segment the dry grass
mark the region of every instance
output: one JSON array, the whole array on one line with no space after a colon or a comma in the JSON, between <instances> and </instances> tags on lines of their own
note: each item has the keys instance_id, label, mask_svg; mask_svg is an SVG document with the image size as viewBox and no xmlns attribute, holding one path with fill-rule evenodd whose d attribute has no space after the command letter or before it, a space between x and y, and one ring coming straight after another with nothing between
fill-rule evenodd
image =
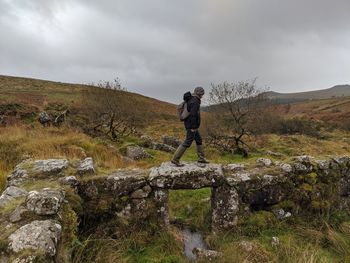
<instances>
[{"instance_id":1,"label":"dry grass","mask_svg":"<svg viewBox=\"0 0 350 263\"><path fill-rule=\"evenodd\" d=\"M98 168L105 169L114 169L126 166L118 153L114 149L107 146L104 143L94 139L76 130L65 127L60 128L52 127L44 128L40 126L33 128L22 125L20 126L13 126L0 129L0 174L1 178L0 183L2 189L4 186L6 177L20 161L29 157L35 159L60 158L67 158L71 160L84 158L86 156L92 156Z\"/></svg>"}]
</instances>

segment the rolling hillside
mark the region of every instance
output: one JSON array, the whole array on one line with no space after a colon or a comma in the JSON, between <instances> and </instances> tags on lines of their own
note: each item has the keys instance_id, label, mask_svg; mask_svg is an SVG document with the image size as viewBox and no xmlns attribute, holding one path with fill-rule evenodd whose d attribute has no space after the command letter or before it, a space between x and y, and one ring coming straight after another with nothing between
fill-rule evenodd
<instances>
[{"instance_id":1,"label":"rolling hillside","mask_svg":"<svg viewBox=\"0 0 350 263\"><path fill-rule=\"evenodd\" d=\"M32 119L36 117L40 111L51 109L67 108L72 112L78 112L84 104L84 99L83 92L87 89L97 89L97 87L87 85L63 83L44 80L6 76L0 76L0 115L7 115L7 123L15 123L24 119ZM149 125L159 125L159 123L166 124L177 127L181 123L177 121L176 110L176 106L170 103L165 102L152 98L131 92L115 90L115 93L118 99L132 103L136 102L141 109L149 118ZM160 125L160 130L164 125Z\"/></svg>"},{"instance_id":2,"label":"rolling hillside","mask_svg":"<svg viewBox=\"0 0 350 263\"><path fill-rule=\"evenodd\" d=\"M267 96L272 99L275 99L282 103L288 103L300 101L320 99L328 99L338 97L350 96L350 85L338 85L331 88L327 89L312 91L303 92L295 93L280 93L271 91L266 93Z\"/></svg>"}]
</instances>

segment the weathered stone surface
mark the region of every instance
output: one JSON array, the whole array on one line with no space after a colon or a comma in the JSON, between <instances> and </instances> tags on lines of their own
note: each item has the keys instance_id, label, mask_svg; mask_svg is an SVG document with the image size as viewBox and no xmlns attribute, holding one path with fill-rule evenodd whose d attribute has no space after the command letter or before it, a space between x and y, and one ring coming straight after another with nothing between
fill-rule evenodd
<instances>
[{"instance_id":1,"label":"weathered stone surface","mask_svg":"<svg viewBox=\"0 0 350 263\"><path fill-rule=\"evenodd\" d=\"M78 175L79 174L81 175L86 174L94 174L95 172L95 170L93 160L91 157L88 157L86 158L80 162L77 168Z\"/></svg>"},{"instance_id":2,"label":"weathered stone surface","mask_svg":"<svg viewBox=\"0 0 350 263\"><path fill-rule=\"evenodd\" d=\"M20 164L18 165L17 165L15 169L12 173L12 174L8 176L7 181L7 185L10 186L17 186L24 182L24 181L28 179L28 175L27 170L21 168L22 165Z\"/></svg>"},{"instance_id":3,"label":"weathered stone surface","mask_svg":"<svg viewBox=\"0 0 350 263\"><path fill-rule=\"evenodd\" d=\"M350 165L350 157L346 156L336 156L338 157L334 157L333 159L336 163L342 167L345 167Z\"/></svg>"},{"instance_id":4,"label":"weathered stone surface","mask_svg":"<svg viewBox=\"0 0 350 263\"><path fill-rule=\"evenodd\" d=\"M147 158L151 158L153 156L148 153L141 147L137 146L128 146L127 148L126 155L127 157L132 159L135 160L139 160Z\"/></svg>"},{"instance_id":5,"label":"weathered stone surface","mask_svg":"<svg viewBox=\"0 0 350 263\"><path fill-rule=\"evenodd\" d=\"M9 218L9 219L11 223L15 223L22 220L22 216L27 212L28 212L28 209L23 206L18 206L11 214Z\"/></svg>"},{"instance_id":6,"label":"weathered stone surface","mask_svg":"<svg viewBox=\"0 0 350 263\"><path fill-rule=\"evenodd\" d=\"M168 228L170 224L169 217L168 198L168 190L160 189L156 189L154 192L154 199L156 206L158 217L159 223L162 227L167 228Z\"/></svg>"},{"instance_id":7,"label":"weathered stone surface","mask_svg":"<svg viewBox=\"0 0 350 263\"><path fill-rule=\"evenodd\" d=\"M193 254L196 255L197 259L202 260L204 259L205 260L211 261L216 259L222 256L222 254L223 253L212 250L209 250L201 248L194 248L193 250Z\"/></svg>"},{"instance_id":8,"label":"weathered stone surface","mask_svg":"<svg viewBox=\"0 0 350 263\"><path fill-rule=\"evenodd\" d=\"M97 186L97 184L100 182L97 180L91 180L89 181L82 181L77 185L79 195L84 199L92 199L97 198L99 194L99 190Z\"/></svg>"},{"instance_id":9,"label":"weathered stone surface","mask_svg":"<svg viewBox=\"0 0 350 263\"><path fill-rule=\"evenodd\" d=\"M151 148L153 144L153 142L154 140L148 135L143 135L140 137L142 141L142 146L149 148Z\"/></svg>"},{"instance_id":10,"label":"weathered stone surface","mask_svg":"<svg viewBox=\"0 0 350 263\"><path fill-rule=\"evenodd\" d=\"M267 167L271 166L273 163L271 159L265 158L259 158L255 161L258 163L263 165Z\"/></svg>"},{"instance_id":11,"label":"weathered stone surface","mask_svg":"<svg viewBox=\"0 0 350 263\"><path fill-rule=\"evenodd\" d=\"M286 187L287 177L280 175L265 175L259 176L245 172L244 171L231 174L232 175L227 175L226 180L229 185L236 187L240 196L244 203L252 205L270 205L275 204L282 200L287 195L289 190Z\"/></svg>"},{"instance_id":12,"label":"weathered stone surface","mask_svg":"<svg viewBox=\"0 0 350 263\"><path fill-rule=\"evenodd\" d=\"M119 196L122 195L126 195L146 185L147 181L146 180L148 175L148 171L147 170L137 169L130 169L126 170L120 170L108 176L105 181L105 188L110 191L113 191L115 195Z\"/></svg>"},{"instance_id":13,"label":"weathered stone surface","mask_svg":"<svg viewBox=\"0 0 350 263\"><path fill-rule=\"evenodd\" d=\"M166 144L176 148L180 145L182 144L182 142L179 138L171 136L163 135L161 138L164 144Z\"/></svg>"},{"instance_id":14,"label":"weathered stone surface","mask_svg":"<svg viewBox=\"0 0 350 263\"><path fill-rule=\"evenodd\" d=\"M311 165L308 166L302 163L297 162L292 165L293 169L294 172L298 174L304 174L312 172L313 168Z\"/></svg>"},{"instance_id":15,"label":"weathered stone surface","mask_svg":"<svg viewBox=\"0 0 350 263\"><path fill-rule=\"evenodd\" d=\"M298 156L294 157L294 160L301 163L306 164L310 164L311 162L311 160L315 159L311 156L307 155L300 155L302 156Z\"/></svg>"},{"instance_id":16,"label":"weathered stone surface","mask_svg":"<svg viewBox=\"0 0 350 263\"><path fill-rule=\"evenodd\" d=\"M167 163L162 163L160 167L156 167L152 168L150 173L149 180L151 185L159 188L176 189L196 189L204 187L215 187L223 184L224 180L225 180L222 169L222 166L217 164L210 164L203 166L199 166L195 163L183 163L186 165L183 167L178 167L174 166L171 162L165 162Z\"/></svg>"},{"instance_id":17,"label":"weathered stone surface","mask_svg":"<svg viewBox=\"0 0 350 263\"><path fill-rule=\"evenodd\" d=\"M169 145L160 143L153 143L153 147L152 148L156 150L164 151L165 152L173 153L177 150L175 148Z\"/></svg>"},{"instance_id":18,"label":"weathered stone surface","mask_svg":"<svg viewBox=\"0 0 350 263\"><path fill-rule=\"evenodd\" d=\"M291 173L293 170L293 168L290 164L282 163L279 165L281 169L284 173Z\"/></svg>"},{"instance_id":19,"label":"weathered stone surface","mask_svg":"<svg viewBox=\"0 0 350 263\"><path fill-rule=\"evenodd\" d=\"M131 197L131 198L135 199L139 199L146 198L148 197L152 190L152 188L148 185L145 186L141 189L135 190L137 191L132 192Z\"/></svg>"},{"instance_id":20,"label":"weathered stone surface","mask_svg":"<svg viewBox=\"0 0 350 263\"><path fill-rule=\"evenodd\" d=\"M316 163L318 169L323 170L328 170L330 168L330 164L329 160L315 160L315 164Z\"/></svg>"},{"instance_id":21,"label":"weathered stone surface","mask_svg":"<svg viewBox=\"0 0 350 263\"><path fill-rule=\"evenodd\" d=\"M52 215L57 213L60 207L60 206L64 199L64 192L61 190L55 190L46 188L39 192L35 191L32 191L28 194L26 202L26 208L30 211L32 211L39 215Z\"/></svg>"},{"instance_id":22,"label":"weathered stone surface","mask_svg":"<svg viewBox=\"0 0 350 263\"><path fill-rule=\"evenodd\" d=\"M244 164L234 163L232 164L230 164L223 166L223 171L226 173L230 173L234 172L243 171L245 169L245 165Z\"/></svg>"},{"instance_id":23,"label":"weathered stone surface","mask_svg":"<svg viewBox=\"0 0 350 263\"><path fill-rule=\"evenodd\" d=\"M231 186L237 186L243 182L252 180L252 175L249 173L245 171L241 171L229 175L225 178L227 183Z\"/></svg>"},{"instance_id":24,"label":"weathered stone surface","mask_svg":"<svg viewBox=\"0 0 350 263\"><path fill-rule=\"evenodd\" d=\"M291 213L289 212L285 212L283 209L279 208L280 209L273 209L272 211L274 215L275 215L277 219L282 219L287 218L291 216Z\"/></svg>"},{"instance_id":25,"label":"weathered stone surface","mask_svg":"<svg viewBox=\"0 0 350 263\"><path fill-rule=\"evenodd\" d=\"M69 164L68 160L64 159L48 159L44 160L38 160L34 161L33 166L33 171L36 172L48 174L56 174L67 168Z\"/></svg>"},{"instance_id":26,"label":"weathered stone surface","mask_svg":"<svg viewBox=\"0 0 350 263\"><path fill-rule=\"evenodd\" d=\"M52 120L52 119L48 113L44 111L45 112L41 112L39 115L39 122L43 125L45 126L49 124Z\"/></svg>"},{"instance_id":27,"label":"weathered stone surface","mask_svg":"<svg viewBox=\"0 0 350 263\"><path fill-rule=\"evenodd\" d=\"M59 178L58 182L59 181L62 185L68 185L72 187L72 188L76 188L76 187L79 183L76 177L74 176L67 176L65 177Z\"/></svg>"},{"instance_id":28,"label":"weathered stone surface","mask_svg":"<svg viewBox=\"0 0 350 263\"><path fill-rule=\"evenodd\" d=\"M212 207L212 231L217 232L229 229L237 225L239 208L239 198L237 190L233 187L228 185L224 185L219 187L213 188L211 201Z\"/></svg>"},{"instance_id":29,"label":"weathered stone surface","mask_svg":"<svg viewBox=\"0 0 350 263\"><path fill-rule=\"evenodd\" d=\"M8 187L7 187L0 197L0 207L4 206L16 198L24 196L26 196L28 192L23 189L14 186L10 186Z\"/></svg>"},{"instance_id":30,"label":"weathered stone surface","mask_svg":"<svg viewBox=\"0 0 350 263\"><path fill-rule=\"evenodd\" d=\"M274 236L273 238L272 236L271 245L273 247L278 247L280 245L280 241L279 238Z\"/></svg>"},{"instance_id":31,"label":"weathered stone surface","mask_svg":"<svg viewBox=\"0 0 350 263\"><path fill-rule=\"evenodd\" d=\"M53 220L47 220L41 221L37 220L23 226L17 230L9 236L9 250L17 253L23 250L27 249L31 249L36 251L45 252L49 256L54 256L57 250L56 247L58 242L60 238L62 226Z\"/></svg>"}]
</instances>

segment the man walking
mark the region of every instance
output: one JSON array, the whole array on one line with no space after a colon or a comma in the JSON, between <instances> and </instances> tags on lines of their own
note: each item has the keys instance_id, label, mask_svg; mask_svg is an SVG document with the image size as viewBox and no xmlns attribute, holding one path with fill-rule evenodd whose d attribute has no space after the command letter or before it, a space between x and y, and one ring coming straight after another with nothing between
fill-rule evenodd
<instances>
[{"instance_id":1,"label":"man walking","mask_svg":"<svg viewBox=\"0 0 350 263\"><path fill-rule=\"evenodd\" d=\"M204 152L202 144L202 139L200 134L198 130L200 126L200 120L201 122L200 113L200 108L201 100L205 92L202 87L196 87L191 95L186 99L187 103L187 109L190 115L184 120L184 124L186 129L186 138L184 142L179 146L174 155L171 161L175 165L180 167L185 166L180 163L180 159L184 153L191 145L195 139L196 144L197 154L199 159L198 162L201 163L209 163L205 158Z\"/></svg>"}]
</instances>

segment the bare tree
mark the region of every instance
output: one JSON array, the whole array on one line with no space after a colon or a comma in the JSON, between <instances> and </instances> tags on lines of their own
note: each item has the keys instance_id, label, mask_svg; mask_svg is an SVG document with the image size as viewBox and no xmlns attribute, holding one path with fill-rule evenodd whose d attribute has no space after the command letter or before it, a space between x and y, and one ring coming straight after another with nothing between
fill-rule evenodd
<instances>
[{"instance_id":1,"label":"bare tree","mask_svg":"<svg viewBox=\"0 0 350 263\"><path fill-rule=\"evenodd\" d=\"M256 79L250 81L243 81L232 83L224 82L220 84L212 84L210 93L209 94L210 108L213 123L207 124L207 132L209 139L209 143L220 147L224 150L234 153L239 153L246 157L248 156L249 145L245 142L245 137L254 133L254 129L251 124L262 114L262 111L266 105L267 100L264 95L266 89L256 88Z\"/></svg>"},{"instance_id":2,"label":"bare tree","mask_svg":"<svg viewBox=\"0 0 350 263\"><path fill-rule=\"evenodd\" d=\"M88 87L83 90L82 94L84 106L82 107L88 124L86 127L89 133L96 135L101 133L111 137L112 140L117 140L120 136L124 136L136 132L136 123L139 123L141 118L140 114L140 103L136 102L134 98L128 93L107 85L103 87Z\"/></svg>"}]
</instances>

